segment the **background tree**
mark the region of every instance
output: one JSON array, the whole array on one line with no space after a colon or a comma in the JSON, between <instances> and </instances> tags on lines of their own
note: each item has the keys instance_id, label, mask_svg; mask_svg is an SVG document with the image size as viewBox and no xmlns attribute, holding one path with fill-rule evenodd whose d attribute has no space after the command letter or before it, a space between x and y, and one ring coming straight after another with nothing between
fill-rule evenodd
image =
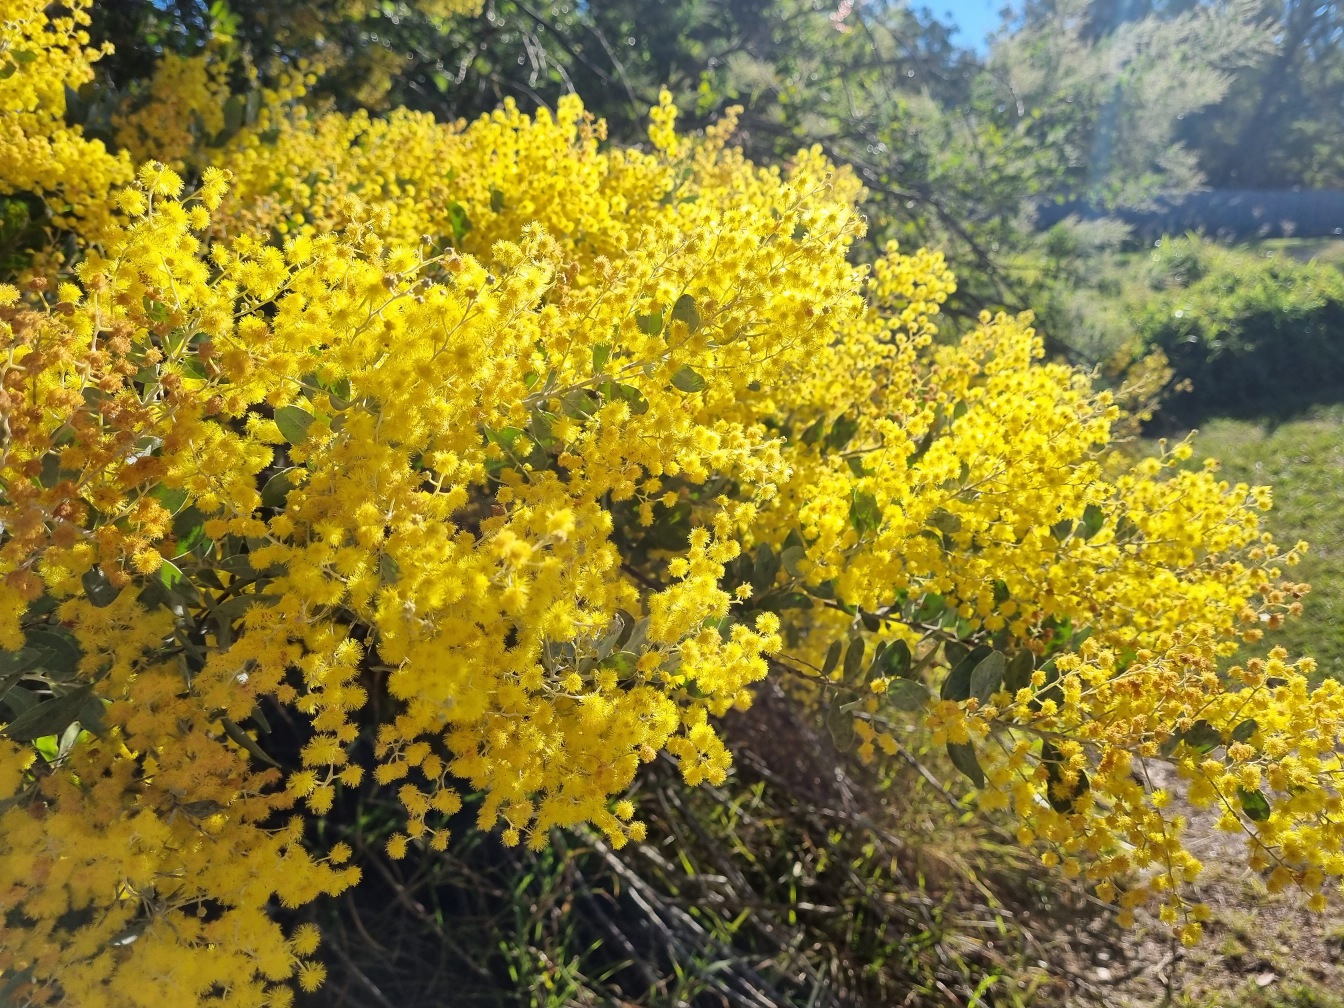
<instances>
[{"instance_id":1,"label":"background tree","mask_svg":"<svg viewBox=\"0 0 1344 1008\"><path fill-rule=\"evenodd\" d=\"M1188 143L1200 152L1201 165L1211 186L1231 188L1344 188L1344 155L1337 140L1344 130L1344 6L1336 2L1272 1L1261 5L1261 16L1277 23L1270 36L1271 52L1236 78L1224 101L1189 120L1184 134Z\"/></svg>"}]
</instances>

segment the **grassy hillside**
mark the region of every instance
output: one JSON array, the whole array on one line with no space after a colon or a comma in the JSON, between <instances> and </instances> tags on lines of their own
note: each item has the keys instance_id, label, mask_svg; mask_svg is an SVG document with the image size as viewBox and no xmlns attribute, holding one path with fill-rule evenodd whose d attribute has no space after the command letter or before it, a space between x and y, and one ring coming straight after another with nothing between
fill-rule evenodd
<instances>
[{"instance_id":1,"label":"grassy hillside","mask_svg":"<svg viewBox=\"0 0 1344 1008\"><path fill-rule=\"evenodd\" d=\"M1267 644L1282 643L1290 652L1311 654L1318 660L1322 673L1344 679L1344 407L1336 406L1313 412L1303 418L1277 424L1266 421L1212 420L1203 428L1197 442L1197 458L1211 456L1221 459L1227 479L1274 486L1276 504L1267 521L1278 541L1290 544L1302 538L1311 543L1311 550L1294 575L1314 586L1306 600L1304 616L1267 637Z\"/></svg>"}]
</instances>

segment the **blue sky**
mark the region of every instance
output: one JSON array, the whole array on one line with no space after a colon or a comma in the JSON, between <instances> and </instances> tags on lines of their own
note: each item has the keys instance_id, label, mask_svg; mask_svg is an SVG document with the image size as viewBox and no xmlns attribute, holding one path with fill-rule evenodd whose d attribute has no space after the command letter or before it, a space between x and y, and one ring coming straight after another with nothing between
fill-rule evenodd
<instances>
[{"instance_id":1,"label":"blue sky","mask_svg":"<svg viewBox=\"0 0 1344 1008\"><path fill-rule=\"evenodd\" d=\"M925 0L915 6L927 6L934 16L958 27L960 31L957 41L978 51L984 52L986 36L1000 25L1000 10L1006 5L1006 0Z\"/></svg>"}]
</instances>

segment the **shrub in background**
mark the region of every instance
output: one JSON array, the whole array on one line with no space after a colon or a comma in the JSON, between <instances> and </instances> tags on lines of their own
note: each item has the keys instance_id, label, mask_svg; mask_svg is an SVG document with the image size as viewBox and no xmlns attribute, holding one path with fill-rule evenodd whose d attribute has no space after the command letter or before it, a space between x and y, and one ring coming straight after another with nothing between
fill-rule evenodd
<instances>
[{"instance_id":1,"label":"shrub in background","mask_svg":"<svg viewBox=\"0 0 1344 1008\"><path fill-rule=\"evenodd\" d=\"M1211 416L1244 417L1297 412L1306 406L1339 401L1344 395L1344 274L1333 266L1316 262L1299 262L1287 256L1225 247L1189 237L1165 240L1152 254L1154 297L1133 312L1137 332L1145 347L1163 349L1179 380L1189 379L1190 390L1170 397L1164 411L1175 422L1189 425Z\"/></svg>"}]
</instances>

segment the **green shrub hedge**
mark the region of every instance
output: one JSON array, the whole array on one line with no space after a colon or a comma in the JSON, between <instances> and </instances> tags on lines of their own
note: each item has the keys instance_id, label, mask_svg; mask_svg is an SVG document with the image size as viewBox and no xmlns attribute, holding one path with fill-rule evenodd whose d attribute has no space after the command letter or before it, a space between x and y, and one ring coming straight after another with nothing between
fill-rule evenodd
<instances>
[{"instance_id":1,"label":"green shrub hedge","mask_svg":"<svg viewBox=\"0 0 1344 1008\"><path fill-rule=\"evenodd\" d=\"M1165 411L1170 420L1190 425L1211 416L1290 415L1310 405L1344 400L1344 274L1330 265L1245 249L1229 248L1191 238L1165 240L1154 252L1150 281L1157 294L1133 312L1138 335L1147 349L1160 348L1167 353L1179 381L1189 378L1190 390L1171 397Z\"/></svg>"}]
</instances>

